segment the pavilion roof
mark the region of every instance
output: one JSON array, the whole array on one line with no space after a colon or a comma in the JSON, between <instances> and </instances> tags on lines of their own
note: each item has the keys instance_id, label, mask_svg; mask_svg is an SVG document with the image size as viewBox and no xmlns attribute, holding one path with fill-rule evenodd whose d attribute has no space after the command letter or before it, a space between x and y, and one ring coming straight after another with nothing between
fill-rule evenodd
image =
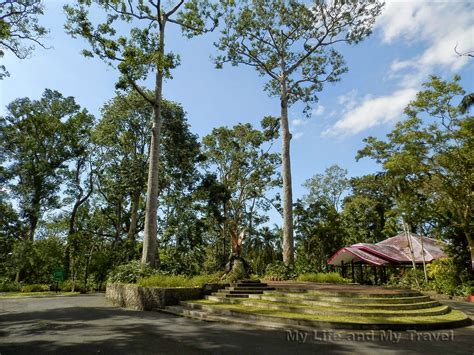
<instances>
[{"instance_id":1,"label":"pavilion roof","mask_svg":"<svg viewBox=\"0 0 474 355\"><path fill-rule=\"evenodd\" d=\"M448 256L442 250L444 243L428 237L416 235L411 233L407 235L403 233L375 244L365 243L358 243L351 246L342 248L337 252L328 260L328 264L333 265L339 265L342 263L358 262L378 266L383 265L406 264L411 263L412 261L409 245L411 242L414 258L416 263L423 263L423 254L426 263L428 263L436 259Z\"/></svg>"}]
</instances>

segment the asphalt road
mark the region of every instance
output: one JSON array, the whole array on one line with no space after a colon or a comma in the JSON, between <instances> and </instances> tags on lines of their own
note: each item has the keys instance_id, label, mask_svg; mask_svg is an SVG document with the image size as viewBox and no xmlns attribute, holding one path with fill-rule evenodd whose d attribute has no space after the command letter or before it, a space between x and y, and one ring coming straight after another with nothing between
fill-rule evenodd
<instances>
[{"instance_id":1,"label":"asphalt road","mask_svg":"<svg viewBox=\"0 0 474 355\"><path fill-rule=\"evenodd\" d=\"M322 331L307 333L300 333L292 339L288 339L288 331L262 330L240 326L205 322L154 312L143 312L120 309L111 306L101 294L69 297L0 299L0 355L13 354L42 354L46 353L67 354L88 354L93 353L114 354L189 354L200 353L279 354L319 353L324 354L470 354L474 354L474 326L448 331L422 332L418 334L403 332L386 333L387 338L383 338L381 332L342 332ZM467 310L473 311L472 305L466 305Z\"/></svg>"}]
</instances>

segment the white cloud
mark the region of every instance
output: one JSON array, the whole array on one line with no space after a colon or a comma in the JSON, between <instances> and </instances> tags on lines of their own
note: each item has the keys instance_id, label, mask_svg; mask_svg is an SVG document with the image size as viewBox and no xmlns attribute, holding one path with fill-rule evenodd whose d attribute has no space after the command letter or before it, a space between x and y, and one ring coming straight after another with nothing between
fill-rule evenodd
<instances>
[{"instance_id":1,"label":"white cloud","mask_svg":"<svg viewBox=\"0 0 474 355\"><path fill-rule=\"evenodd\" d=\"M302 119L294 119L290 121L291 126L295 127L299 127L304 125L308 122L306 120Z\"/></svg>"},{"instance_id":2,"label":"white cloud","mask_svg":"<svg viewBox=\"0 0 474 355\"><path fill-rule=\"evenodd\" d=\"M474 48L474 17L472 16L474 9L468 2L456 1L429 1L423 0L395 1L387 1L384 11L377 21L376 26L382 33L382 38L385 43L391 43L395 40L401 40L407 43L422 43L426 49L412 58L401 60L397 59L392 62L391 69L393 73L403 70L412 69L413 73L404 74L404 85L409 85L424 79L426 75L438 67L444 70L454 71L458 70L468 62L468 58L457 56L454 50L456 44L462 52Z\"/></svg>"},{"instance_id":3,"label":"white cloud","mask_svg":"<svg viewBox=\"0 0 474 355\"><path fill-rule=\"evenodd\" d=\"M400 119L405 106L410 101L430 74L442 72L455 73L468 63L469 58L457 56L454 50L456 45L459 52L465 52L474 49L474 6L467 1L387 0L384 11L377 21L375 26L381 33L382 41L389 46L395 42L407 45L417 44L421 48L416 55L408 58L397 58L390 64L389 79L396 81L394 92L385 96L375 97L366 96L357 101L357 91L354 90L338 98L338 102L342 107L341 113L342 117L331 127L325 131L323 135L342 135L355 134L372 127Z\"/></svg>"},{"instance_id":4,"label":"white cloud","mask_svg":"<svg viewBox=\"0 0 474 355\"><path fill-rule=\"evenodd\" d=\"M410 100L414 98L417 91L413 89L402 89L390 95L373 98L367 96L358 107L353 110L348 110L341 119L336 122L334 126L323 132L323 135L335 135L340 134L344 135L351 134L356 134L364 130L383 123L393 122L399 119L404 108Z\"/></svg>"},{"instance_id":5,"label":"white cloud","mask_svg":"<svg viewBox=\"0 0 474 355\"><path fill-rule=\"evenodd\" d=\"M317 105L317 107L312 110L312 116L318 116L322 115L325 111L325 107L322 105Z\"/></svg>"},{"instance_id":6,"label":"white cloud","mask_svg":"<svg viewBox=\"0 0 474 355\"><path fill-rule=\"evenodd\" d=\"M292 134L292 138L296 140L300 139L304 134L303 132L297 131L299 132L295 132Z\"/></svg>"},{"instance_id":7,"label":"white cloud","mask_svg":"<svg viewBox=\"0 0 474 355\"><path fill-rule=\"evenodd\" d=\"M353 109L356 105L357 107L357 98L358 92L354 89L342 95L338 96L337 100L339 105L341 106L344 112Z\"/></svg>"}]
</instances>

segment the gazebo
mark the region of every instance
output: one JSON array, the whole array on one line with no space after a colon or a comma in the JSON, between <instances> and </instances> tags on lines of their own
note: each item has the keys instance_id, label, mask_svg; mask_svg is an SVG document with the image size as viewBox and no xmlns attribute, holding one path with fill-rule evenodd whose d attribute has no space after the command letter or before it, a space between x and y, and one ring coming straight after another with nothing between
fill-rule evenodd
<instances>
[{"instance_id":1,"label":"gazebo","mask_svg":"<svg viewBox=\"0 0 474 355\"><path fill-rule=\"evenodd\" d=\"M386 273L387 267L412 267L413 261L417 264L429 263L437 259L447 257L442 249L445 243L431 238L410 233L408 234L403 233L375 244L365 243L359 243L346 247L342 248L338 251L328 260L328 264L339 270L343 277L348 277L349 271L354 282L356 281L356 270L359 269L360 277L364 281L364 269L371 268L374 275L375 284L379 280L386 281L387 277Z\"/></svg>"}]
</instances>

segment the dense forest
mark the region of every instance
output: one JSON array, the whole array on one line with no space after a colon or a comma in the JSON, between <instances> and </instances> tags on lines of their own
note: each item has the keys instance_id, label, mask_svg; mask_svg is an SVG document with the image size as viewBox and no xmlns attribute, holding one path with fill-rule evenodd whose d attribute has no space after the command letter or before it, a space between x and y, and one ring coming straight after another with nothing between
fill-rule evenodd
<instances>
[{"instance_id":1,"label":"dense forest","mask_svg":"<svg viewBox=\"0 0 474 355\"><path fill-rule=\"evenodd\" d=\"M371 159L378 163L378 172L354 177L336 163L306 180L306 196L292 200L289 148L288 106L300 101L310 105L325 82L337 81L346 69L341 55L331 48L333 42L357 43L369 34L380 9L376 2L347 3L321 9L322 14L331 14L334 23L308 29L319 15L305 12L297 3L287 7L281 2L244 2L237 7L212 5L194 0L180 13L179 6L157 16L152 15L152 5L128 9L127 1L99 1L97 6L110 16L105 23L93 25L88 14L89 1L66 7L68 33L87 39L91 46L83 54L97 57L116 67L120 74L115 97L104 104L97 118L77 100L47 87L41 97L19 97L10 103L0 121L0 282L50 284L55 269L62 268L65 279L84 289L101 289L112 271L123 264L147 264L164 274L189 276L232 271L237 261L242 261L248 274L262 275L279 270L301 273L328 271L327 259L343 246L361 242L374 243L400 233L406 225L411 232L445 241L451 262L450 266L456 287L472 279L472 263L474 259L473 210L474 120L469 111L469 96L461 86L459 75L452 78L429 77L386 138L366 137L363 149L353 154L355 159ZM223 53L217 64L252 65L269 80L266 88L271 95L281 98L281 117L262 117L259 126L244 122L231 127L216 127L205 137L198 137L188 123L185 104L162 99L163 78L169 79L179 59L164 52L165 24L181 26L186 36L201 35L219 26L215 16L222 17L225 29L217 48ZM23 34L38 42L46 32L34 18L42 12L41 2L31 2L30 21L15 29L18 19L14 13L0 17L0 37L3 48L23 54L22 42L13 30L28 31ZM138 25L122 38L114 32L115 21L136 22L149 21L148 27ZM280 34L289 43L266 43L263 29L271 24L270 34ZM272 20L277 13L298 14L301 21L284 23ZM149 74L157 78L151 91L140 84ZM283 226L270 217L275 211L282 216ZM278 29L290 30L297 27L291 38ZM283 52L288 68L279 65ZM297 41L306 42L302 48L294 48ZM249 11L256 11L259 17L249 18Z\"/></svg>"}]
</instances>

